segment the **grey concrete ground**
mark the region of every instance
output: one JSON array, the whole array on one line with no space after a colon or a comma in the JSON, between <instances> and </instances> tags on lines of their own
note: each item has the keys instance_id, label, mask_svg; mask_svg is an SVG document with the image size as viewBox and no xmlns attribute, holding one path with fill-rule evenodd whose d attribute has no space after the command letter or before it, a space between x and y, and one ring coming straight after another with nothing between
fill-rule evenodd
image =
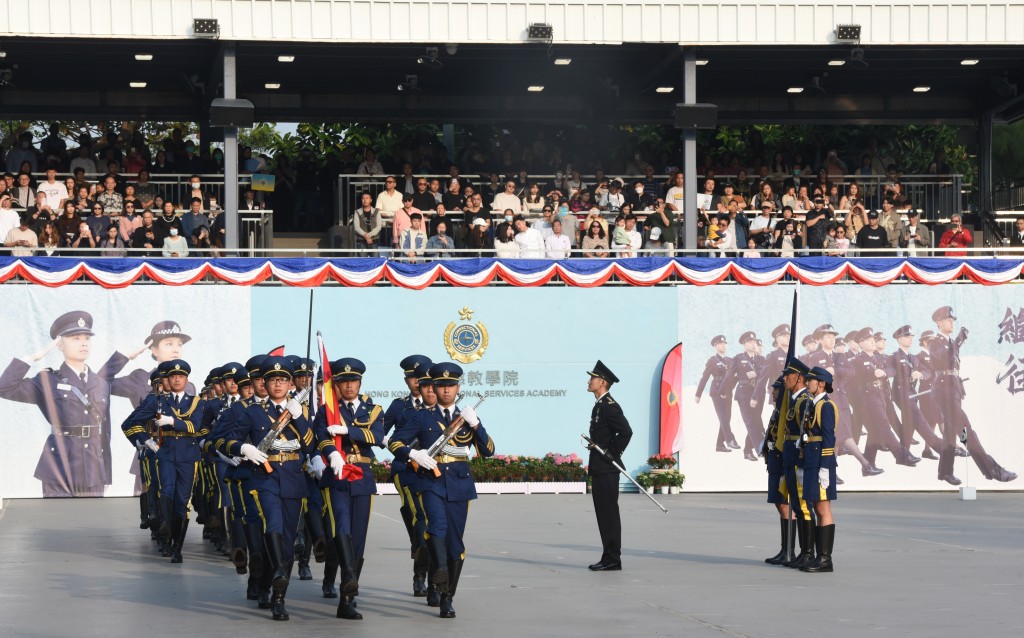
<instances>
[{"instance_id":1,"label":"grey concrete ground","mask_svg":"<svg viewBox=\"0 0 1024 638\"><path fill-rule=\"evenodd\" d=\"M471 506L467 542L470 554L455 602L458 619L443 620L410 593L411 565L395 497L377 498L359 601L364 621L334 620L334 603L321 598L319 583L293 580L289 594L290 623L276 623L244 598L244 581L191 527L183 565L173 565L156 555L148 533L138 529L135 500L8 501L0 515L0 635L20 638L221 635L243 636L437 636L451 632L497 638L508 636L948 636L977 638L1020 635L1019 615L1024 595L1024 495L983 493L977 502L960 502L954 494L843 494L835 507L837 524L836 573L815 575L764 565L762 558L777 551L778 524L760 495L682 495L662 498L671 511L665 516L640 494L622 495L625 547L623 572L589 573L584 566L600 557L599 543L589 496L485 496Z\"/></svg>"}]
</instances>

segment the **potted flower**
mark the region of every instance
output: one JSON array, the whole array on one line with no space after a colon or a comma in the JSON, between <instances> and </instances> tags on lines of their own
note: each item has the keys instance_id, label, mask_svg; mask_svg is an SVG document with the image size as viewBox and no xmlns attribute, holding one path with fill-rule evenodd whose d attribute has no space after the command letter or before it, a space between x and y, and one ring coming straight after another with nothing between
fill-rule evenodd
<instances>
[{"instance_id":1,"label":"potted flower","mask_svg":"<svg viewBox=\"0 0 1024 638\"><path fill-rule=\"evenodd\" d=\"M672 454L666 454L662 455L654 455L648 458L647 463L652 469L658 469L667 470L673 468L676 464L676 457Z\"/></svg>"},{"instance_id":2,"label":"potted flower","mask_svg":"<svg viewBox=\"0 0 1024 638\"><path fill-rule=\"evenodd\" d=\"M637 474L636 479L637 483L641 485L649 494L653 494L655 489L656 481L658 480L659 476L652 471L646 471Z\"/></svg>"},{"instance_id":3,"label":"potted flower","mask_svg":"<svg viewBox=\"0 0 1024 638\"><path fill-rule=\"evenodd\" d=\"M673 469L660 476L662 482L668 489L668 494L678 494L685 481L685 476L676 470Z\"/></svg>"}]
</instances>

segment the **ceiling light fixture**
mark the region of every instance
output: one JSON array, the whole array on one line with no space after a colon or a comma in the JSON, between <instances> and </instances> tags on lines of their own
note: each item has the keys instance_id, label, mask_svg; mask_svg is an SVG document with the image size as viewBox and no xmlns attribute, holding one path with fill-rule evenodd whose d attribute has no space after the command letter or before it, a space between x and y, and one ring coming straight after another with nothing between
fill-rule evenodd
<instances>
[{"instance_id":1,"label":"ceiling light fixture","mask_svg":"<svg viewBox=\"0 0 1024 638\"><path fill-rule=\"evenodd\" d=\"M656 93L670 93L674 91L674 87L670 86L661 86L656 88Z\"/></svg>"},{"instance_id":2,"label":"ceiling light fixture","mask_svg":"<svg viewBox=\"0 0 1024 638\"><path fill-rule=\"evenodd\" d=\"M281 84L279 83L265 83L263 88L270 90L276 90L281 88Z\"/></svg>"},{"instance_id":3,"label":"ceiling light fixture","mask_svg":"<svg viewBox=\"0 0 1024 638\"><path fill-rule=\"evenodd\" d=\"M798 94L803 92L805 88L801 87L789 87L787 90L788 93L794 94Z\"/></svg>"},{"instance_id":4,"label":"ceiling light fixture","mask_svg":"<svg viewBox=\"0 0 1024 638\"><path fill-rule=\"evenodd\" d=\"M913 88L913 92L918 93L925 93L930 91L931 90L931 86L916 86Z\"/></svg>"},{"instance_id":5,"label":"ceiling light fixture","mask_svg":"<svg viewBox=\"0 0 1024 638\"><path fill-rule=\"evenodd\" d=\"M295 55L279 55L277 58L278 62L285 63L291 63L295 61Z\"/></svg>"},{"instance_id":6,"label":"ceiling light fixture","mask_svg":"<svg viewBox=\"0 0 1024 638\"><path fill-rule=\"evenodd\" d=\"M136 82L130 82L129 85L132 88L146 88L147 84L148 83L143 81L140 81Z\"/></svg>"},{"instance_id":7,"label":"ceiling light fixture","mask_svg":"<svg viewBox=\"0 0 1024 638\"><path fill-rule=\"evenodd\" d=\"M554 60L554 64L560 66L566 66L572 63L572 58L557 58Z\"/></svg>"},{"instance_id":8,"label":"ceiling light fixture","mask_svg":"<svg viewBox=\"0 0 1024 638\"><path fill-rule=\"evenodd\" d=\"M846 64L846 60L840 59L834 59L828 61L828 66L832 66L836 67L843 66Z\"/></svg>"},{"instance_id":9,"label":"ceiling light fixture","mask_svg":"<svg viewBox=\"0 0 1024 638\"><path fill-rule=\"evenodd\" d=\"M708 64L710 60L704 59L697 59L694 63L698 66L704 66Z\"/></svg>"},{"instance_id":10,"label":"ceiling light fixture","mask_svg":"<svg viewBox=\"0 0 1024 638\"><path fill-rule=\"evenodd\" d=\"M154 57L153 54L145 53L138 53L134 55L135 60L140 61L152 61Z\"/></svg>"},{"instance_id":11,"label":"ceiling light fixture","mask_svg":"<svg viewBox=\"0 0 1024 638\"><path fill-rule=\"evenodd\" d=\"M977 65L980 61L981 60L975 59L964 59L959 63L963 66L972 66Z\"/></svg>"},{"instance_id":12,"label":"ceiling light fixture","mask_svg":"<svg viewBox=\"0 0 1024 638\"><path fill-rule=\"evenodd\" d=\"M542 85L531 85L527 88L529 92L539 92L543 91L545 87Z\"/></svg>"}]
</instances>

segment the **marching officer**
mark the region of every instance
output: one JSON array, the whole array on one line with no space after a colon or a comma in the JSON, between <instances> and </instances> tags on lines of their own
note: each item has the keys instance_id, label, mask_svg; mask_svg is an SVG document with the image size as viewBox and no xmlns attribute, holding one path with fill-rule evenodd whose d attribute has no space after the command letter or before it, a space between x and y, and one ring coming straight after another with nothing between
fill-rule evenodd
<instances>
[{"instance_id":1,"label":"marching officer","mask_svg":"<svg viewBox=\"0 0 1024 638\"><path fill-rule=\"evenodd\" d=\"M287 398L293 375L285 357L269 356L262 363L260 372L269 396L265 404L254 403L245 408L224 446L227 454L243 457L253 465L253 472L250 480L256 506L263 524L265 548L272 564L263 566L263 584L269 583L272 589L271 603L272 619L281 621L290 619L284 603L294 561L294 544L306 489L303 466L306 455L315 453L314 435L309 423L307 410L294 399ZM278 432L267 452L258 449L260 444L273 431Z\"/></svg>"},{"instance_id":2,"label":"marching officer","mask_svg":"<svg viewBox=\"0 0 1024 638\"><path fill-rule=\"evenodd\" d=\"M779 553L764 560L767 564L781 565L793 552L796 537L790 534L789 525L789 506L780 489L784 471L782 449L776 442L785 438L785 422L790 400L790 393L785 390L783 377L779 376L772 385L774 409L769 419L764 446L764 453L768 478L767 502L775 505L780 518L781 536L781 547Z\"/></svg>"},{"instance_id":3,"label":"marching officer","mask_svg":"<svg viewBox=\"0 0 1024 638\"><path fill-rule=\"evenodd\" d=\"M594 507L602 543L602 555L600 561L587 567L592 571L621 571L621 523L618 504L619 488L619 470L600 453L591 449L588 472L591 477ZM621 463L620 459L632 436L632 431L620 405L609 395L610 387L620 379L602 362L598 360L593 370L588 372L590 376L587 388L596 398L592 412L589 431L590 439Z\"/></svg>"},{"instance_id":4,"label":"marching officer","mask_svg":"<svg viewBox=\"0 0 1024 638\"><path fill-rule=\"evenodd\" d=\"M887 447L894 456L898 465L914 466L921 460L899 443L894 433L887 410L887 374L884 368L884 359L875 356L876 340L871 328L863 328L855 337L862 351L850 359L849 364L852 379L859 389L860 395L860 404L858 408L862 411L863 421L868 431L864 454L866 459L874 466L879 448Z\"/></svg>"},{"instance_id":5,"label":"marching officer","mask_svg":"<svg viewBox=\"0 0 1024 638\"><path fill-rule=\"evenodd\" d=\"M760 415L762 402L767 393L770 400L770 392L768 392L769 382L781 375L787 364L788 349L791 337L791 329L789 324L780 324L774 328L771 334L774 350L767 355L761 357L758 375L755 381L755 388L752 400L758 404L754 406Z\"/></svg>"},{"instance_id":6,"label":"marching officer","mask_svg":"<svg viewBox=\"0 0 1024 638\"><path fill-rule=\"evenodd\" d=\"M906 447L911 446L914 430L920 435L925 443L924 458L939 459L931 450L942 450L941 439L936 435L933 426L929 424L921 409L917 397L912 397L917 391L918 383L925 381L926 375L930 378L933 372L929 369L918 370L915 357L909 352L913 342L914 333L909 325L904 325L893 332L893 337L897 342L899 347L888 358L887 372L892 378L892 391L894 403L899 410L903 427L900 433L900 443Z\"/></svg>"},{"instance_id":7,"label":"marching officer","mask_svg":"<svg viewBox=\"0 0 1024 638\"><path fill-rule=\"evenodd\" d=\"M696 403L700 402L706 384L711 378L710 393L719 424L719 431L716 443L716 450L722 452L728 452L739 447L731 430L731 401L723 387L733 358L726 356L727 346L727 338L723 335L716 335L710 342L716 353L707 360L704 371L700 379L695 395Z\"/></svg>"},{"instance_id":8,"label":"marching officer","mask_svg":"<svg viewBox=\"0 0 1024 638\"><path fill-rule=\"evenodd\" d=\"M140 524L140 529L151 529L151 539L156 540L159 527L158 498L155 457L154 452L139 441L133 439L127 430L131 427L129 421L125 421L122 425L122 431L128 439L138 450L139 473L143 486L143 490L139 497L142 520ZM149 375L151 391L148 396L161 394L163 390L163 384L158 370L154 369Z\"/></svg>"},{"instance_id":9,"label":"marching officer","mask_svg":"<svg viewBox=\"0 0 1024 638\"><path fill-rule=\"evenodd\" d=\"M757 349L757 338L755 332L747 331L740 336L739 341L745 351L733 358L722 386L726 396L735 389L735 399L747 431L744 447L744 459L757 461L756 451L761 447L764 428L761 420L760 397L756 390L758 375L765 369L764 357L756 353ZM721 446L717 450L722 451Z\"/></svg>"},{"instance_id":10,"label":"marching officer","mask_svg":"<svg viewBox=\"0 0 1024 638\"><path fill-rule=\"evenodd\" d=\"M217 404L218 414L208 438L205 451L212 460L211 474L213 495L211 509L219 526L214 531L214 540L220 550L226 539L227 553L239 574L245 574L247 563L243 506L231 484L240 461L222 453L215 446L220 423L225 422L232 423L230 412L234 406L242 403L242 383L251 386L247 370L241 362L228 362L219 369L222 388L224 392Z\"/></svg>"},{"instance_id":11,"label":"marching officer","mask_svg":"<svg viewBox=\"0 0 1024 638\"><path fill-rule=\"evenodd\" d=\"M813 506L817 522L815 537L817 556L812 562L799 566L802 572L833 572L831 559L834 542L835 530L831 509L831 502L837 499L836 482L836 426L838 413L836 404L830 400L827 393L833 392L831 372L816 366L807 375L807 387L812 398L808 407L810 418L804 420L805 426L802 431L799 465L802 469L803 492L808 503Z\"/></svg>"},{"instance_id":12,"label":"marching officer","mask_svg":"<svg viewBox=\"0 0 1024 638\"><path fill-rule=\"evenodd\" d=\"M806 404L809 398L805 386L808 367L801 360L792 358L783 370L784 390L789 393L789 404L785 417L785 427L781 428L775 444L783 449L784 477L779 489L788 500L790 510L795 514L800 553L791 561L782 562L786 567L797 568L810 563L814 558L814 526L813 515L807 504L802 485L797 476L799 457L798 443L800 439L801 426L807 411Z\"/></svg>"},{"instance_id":13,"label":"marching officer","mask_svg":"<svg viewBox=\"0 0 1024 638\"><path fill-rule=\"evenodd\" d=\"M110 387L107 379L121 370L113 358L95 372L86 364L91 350L93 319L89 312L73 311L59 316L50 327L50 343L37 353L13 359L0 377L0 398L37 405L52 428L33 475L42 482L43 497L103 496L106 486L112 483L110 448ZM32 365L46 356L55 347L63 354L63 363L57 368L45 368L32 378L26 377Z\"/></svg>"},{"instance_id":14,"label":"marching officer","mask_svg":"<svg viewBox=\"0 0 1024 638\"><path fill-rule=\"evenodd\" d=\"M433 583L441 592L439 617L455 618L455 611L452 604L466 556L464 537L470 501L478 497L468 463L470 447L475 447L477 455L490 458L494 453L494 444L472 406L460 410L456 405L463 369L455 363L444 362L433 365L429 371L438 403L430 408L419 410L400 427L391 438L389 448L399 461L413 462L419 466L417 480L420 498L426 517L426 542L430 558L430 571ZM427 450L455 426L454 435L435 457L430 456ZM412 445L416 440L423 449L415 449Z\"/></svg>"},{"instance_id":15,"label":"marching officer","mask_svg":"<svg viewBox=\"0 0 1024 638\"><path fill-rule=\"evenodd\" d=\"M342 588L336 617L355 620L363 618L356 610L354 598L358 593L358 580L362 568L373 496L377 491L371 465L374 458L372 446L383 446L383 409L373 404L368 396L360 394L362 380L366 367L359 359L341 358L330 364L340 424L328 424L327 409L321 409L316 416L315 425L319 450L330 457L336 452L344 462L360 469L361 476L352 480L342 479L339 473L323 472L324 503L330 515L325 524L329 525L342 572ZM336 437L341 437L340 449Z\"/></svg>"},{"instance_id":16,"label":"marching officer","mask_svg":"<svg viewBox=\"0 0 1024 638\"><path fill-rule=\"evenodd\" d=\"M942 446L939 459L938 478L956 486L961 483L953 473L953 465L957 436L966 429L966 448L986 479L1007 482L1017 479L1016 473L1005 470L986 452L962 407L962 400L966 393L960 373L960 350L968 335L968 330L963 326L955 338L953 334L953 326L956 319L950 306L942 306L933 313L932 319L936 324L936 336L928 343L936 376L932 389L932 394L944 425Z\"/></svg>"},{"instance_id":17,"label":"marching officer","mask_svg":"<svg viewBox=\"0 0 1024 638\"><path fill-rule=\"evenodd\" d=\"M407 464L396 459L392 462L390 480L394 483L400 497L400 513L410 539L411 557L413 561L413 596L423 597L428 595L427 576L429 560L423 534L425 530L423 513L417 510L419 505L415 497L415 474ZM430 384L429 369L433 362L428 357L421 355L411 355L404 358L400 363L409 394L404 397L394 399L383 415L383 430L386 438L399 428L405 419L412 418L412 413L421 408L424 402L419 385L426 379L425 386ZM434 391L431 385L431 396Z\"/></svg>"},{"instance_id":18,"label":"marching officer","mask_svg":"<svg viewBox=\"0 0 1024 638\"><path fill-rule=\"evenodd\" d=\"M209 433L208 427L213 415L207 416L209 405L204 399L187 394L186 389L191 368L187 362L179 359L161 363L158 369L167 382L168 392L160 396L150 396L130 415L125 429L134 438L133 443L140 442L156 453L160 489L159 499L162 523L159 533L171 542L171 563L182 563L181 551L188 527L189 500L195 480L197 463L201 460L199 441ZM153 433L144 429L151 420L156 429ZM159 444L152 436L160 438Z\"/></svg>"}]
</instances>

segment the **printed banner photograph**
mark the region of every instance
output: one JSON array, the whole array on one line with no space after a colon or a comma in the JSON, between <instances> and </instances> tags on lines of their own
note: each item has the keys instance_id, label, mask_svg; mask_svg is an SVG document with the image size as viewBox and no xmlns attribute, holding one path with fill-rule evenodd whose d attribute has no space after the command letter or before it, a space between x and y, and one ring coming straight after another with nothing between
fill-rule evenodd
<instances>
[{"instance_id":1,"label":"printed banner photograph","mask_svg":"<svg viewBox=\"0 0 1024 638\"><path fill-rule=\"evenodd\" d=\"M679 336L688 355L683 375L681 470L686 474L688 491L749 491L766 489L766 470L762 452L766 426L772 412L771 385L782 372L791 338L797 340L795 355L807 365L824 367L835 377L833 399L839 407L835 450L841 489L858 491L941 490L965 483L980 489L1020 489L1012 480L1024 465L1024 431L1013 417L1024 408L1024 289L1018 286L990 288L976 285L911 286L892 285L879 288L860 286L802 287L796 328L790 326L793 286L678 288Z\"/></svg>"},{"instance_id":2,"label":"printed banner photograph","mask_svg":"<svg viewBox=\"0 0 1024 638\"><path fill-rule=\"evenodd\" d=\"M17 442L0 467L0 493L4 498L133 495L141 490L137 452L122 433L120 424L150 391L149 374L160 362L178 358L186 359L197 372L188 391L193 394L209 368L221 364L225 352L249 352L249 289L224 286L206 286L178 289L156 286L137 286L112 291L95 286L74 286L61 289L4 285L3 343L0 354L4 368L0 378L0 413Z\"/></svg>"}]
</instances>

